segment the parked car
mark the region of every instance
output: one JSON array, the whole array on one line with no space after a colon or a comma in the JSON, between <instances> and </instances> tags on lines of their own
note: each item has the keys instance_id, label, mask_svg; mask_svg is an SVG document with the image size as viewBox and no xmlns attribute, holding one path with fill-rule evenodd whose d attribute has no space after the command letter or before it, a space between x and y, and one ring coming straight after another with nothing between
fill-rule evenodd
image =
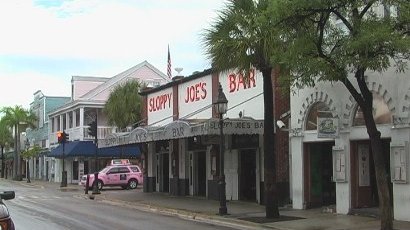
<instances>
[{"instance_id":1,"label":"parked car","mask_svg":"<svg viewBox=\"0 0 410 230\"><path fill-rule=\"evenodd\" d=\"M15 230L13 221L12 220L10 215L6 206L3 202L3 200L7 200L14 199L15 197L15 192L13 191L6 191L4 192L0 192L0 230Z\"/></svg>"},{"instance_id":2,"label":"parked car","mask_svg":"<svg viewBox=\"0 0 410 230\"><path fill-rule=\"evenodd\" d=\"M98 182L97 180L99 190L106 186L120 186L124 189L128 188L131 189L136 189L138 185L143 183L143 174L138 165L133 165L127 160L112 160L110 165L101 170L98 174ZM90 189L94 182L94 174L89 174L89 183L88 185ZM80 181L80 185L86 186L87 180L87 175L82 176Z\"/></svg>"}]
</instances>

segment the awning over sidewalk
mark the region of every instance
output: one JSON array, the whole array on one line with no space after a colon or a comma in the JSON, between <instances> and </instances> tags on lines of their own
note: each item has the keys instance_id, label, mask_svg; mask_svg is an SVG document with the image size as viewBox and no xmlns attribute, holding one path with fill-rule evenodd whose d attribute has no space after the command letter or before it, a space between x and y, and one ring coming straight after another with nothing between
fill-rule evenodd
<instances>
[{"instance_id":1,"label":"awning over sidewalk","mask_svg":"<svg viewBox=\"0 0 410 230\"><path fill-rule=\"evenodd\" d=\"M124 145L108 147L103 148L99 148L98 153L98 157L112 157L131 158L138 157L142 154L141 153L139 146L136 144L132 144L128 145Z\"/></svg>"},{"instance_id":2,"label":"awning over sidewalk","mask_svg":"<svg viewBox=\"0 0 410 230\"><path fill-rule=\"evenodd\" d=\"M96 153L96 149L95 144L91 141L73 141L65 143L64 153L64 157L76 157L80 156L85 157L94 157ZM98 157L139 157L141 154L140 147L136 144L127 144L129 145L124 145L108 147L98 149ZM62 158L63 154L62 143L57 148L53 149L49 155L47 156L51 157Z\"/></svg>"},{"instance_id":3,"label":"awning over sidewalk","mask_svg":"<svg viewBox=\"0 0 410 230\"><path fill-rule=\"evenodd\" d=\"M200 120L177 120L165 126L159 127L152 127L148 126L144 127L138 127L129 133L123 133L119 135L112 135L101 142L101 146L105 147L148 142L163 140L168 140L184 138L196 136L213 135L220 135L220 128L219 119L214 119ZM240 119L224 119L223 123L224 135L244 135L263 134L264 128L264 120L257 120L246 118Z\"/></svg>"},{"instance_id":4,"label":"awning over sidewalk","mask_svg":"<svg viewBox=\"0 0 410 230\"><path fill-rule=\"evenodd\" d=\"M85 157L94 156L96 151L96 147L94 143L91 141L71 141L64 144L64 157L68 157L85 156ZM57 148L52 149L51 152L48 156L51 157L62 158L63 154L63 145L59 144Z\"/></svg>"}]
</instances>

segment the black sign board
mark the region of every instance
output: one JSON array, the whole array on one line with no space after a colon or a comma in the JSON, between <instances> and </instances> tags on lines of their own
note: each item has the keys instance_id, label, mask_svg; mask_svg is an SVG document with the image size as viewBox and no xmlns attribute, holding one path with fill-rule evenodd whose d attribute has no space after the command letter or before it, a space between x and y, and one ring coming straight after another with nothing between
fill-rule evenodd
<instances>
[{"instance_id":1,"label":"black sign board","mask_svg":"<svg viewBox=\"0 0 410 230\"><path fill-rule=\"evenodd\" d=\"M259 135L255 134L253 135L232 135L232 149L251 148L257 148L259 145Z\"/></svg>"}]
</instances>

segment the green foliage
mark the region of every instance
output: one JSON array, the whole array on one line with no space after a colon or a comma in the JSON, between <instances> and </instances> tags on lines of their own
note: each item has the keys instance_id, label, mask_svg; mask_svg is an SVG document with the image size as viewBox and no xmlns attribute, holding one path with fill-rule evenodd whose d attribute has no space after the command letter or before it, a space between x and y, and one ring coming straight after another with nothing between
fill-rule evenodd
<instances>
[{"instance_id":1,"label":"green foliage","mask_svg":"<svg viewBox=\"0 0 410 230\"><path fill-rule=\"evenodd\" d=\"M12 145L13 143L13 139L12 134L9 127L7 126L5 121L4 118L1 118L0 121L0 146L1 148L5 148Z\"/></svg>"},{"instance_id":2,"label":"green foliage","mask_svg":"<svg viewBox=\"0 0 410 230\"><path fill-rule=\"evenodd\" d=\"M271 54L275 52L279 45L273 19L271 14L267 11L269 4L269 0L229 0L224 9L219 12L219 16L209 29L206 29L203 34L203 43L205 51L212 63L213 69L220 72L233 69L247 77L252 67L262 72L264 89L264 151L265 169L264 173L265 193L266 217L271 218L278 217L279 213L276 190L274 190L275 176L275 155L273 137L274 130L273 111L273 99L272 82L271 77L274 64L270 60Z\"/></svg>"},{"instance_id":3,"label":"green foliage","mask_svg":"<svg viewBox=\"0 0 410 230\"><path fill-rule=\"evenodd\" d=\"M410 39L409 35L410 21L410 1L404 0L379 1L313 0L297 0L293 1L283 0L271 1L268 11L274 16L275 26L278 35L277 40L282 43L276 53L272 53L272 62L281 64L290 70L287 80L296 88L313 85L318 81L344 81L350 73L355 73L358 69L382 72L394 65L398 71L404 71L406 67L406 62L410 57ZM386 11L382 16L383 10L374 9L384 4L391 4L390 12ZM394 12L399 9L398 17Z\"/></svg>"},{"instance_id":4,"label":"green foliage","mask_svg":"<svg viewBox=\"0 0 410 230\"><path fill-rule=\"evenodd\" d=\"M29 159L29 158L38 156L41 153L42 149L38 146L34 146L33 148L26 150L25 150L21 152L21 156L25 159Z\"/></svg>"},{"instance_id":5,"label":"green foliage","mask_svg":"<svg viewBox=\"0 0 410 230\"><path fill-rule=\"evenodd\" d=\"M288 74L281 75L291 85L292 89L312 86L319 81L338 81L344 84L362 110L371 144L380 203L381 221L381 229L392 229L392 208L390 204L391 197L388 191L388 182L383 175L387 175L382 156L380 133L377 129L372 112L372 93L366 83L366 71L385 72L388 68L395 67L397 71L404 71L410 58L410 39L409 35L410 23L410 0L404 0L313 0L272 0L268 10L274 17L275 29L278 33L276 39L280 44L278 52L272 53L272 62L280 64L288 70ZM358 88L352 84L351 80L356 81Z\"/></svg>"},{"instance_id":6,"label":"green foliage","mask_svg":"<svg viewBox=\"0 0 410 230\"><path fill-rule=\"evenodd\" d=\"M221 71L236 68L240 71L248 72L249 68L254 67L260 70L268 68L271 68L270 56L276 45L273 34L274 32L271 17L266 11L269 1L263 0L258 1L246 0L228 0L226 7L219 12L219 16L210 28L204 30L202 35L203 39L203 46L208 57L212 61L214 69Z\"/></svg>"},{"instance_id":7,"label":"green foliage","mask_svg":"<svg viewBox=\"0 0 410 230\"><path fill-rule=\"evenodd\" d=\"M12 128L17 128L16 132L20 132L26 128L29 127L35 127L36 122L38 119L35 114L28 110L27 110L20 106L16 106L14 107L4 107L0 110L4 115L3 117L5 124Z\"/></svg>"},{"instance_id":8,"label":"green foliage","mask_svg":"<svg viewBox=\"0 0 410 230\"><path fill-rule=\"evenodd\" d=\"M111 125L115 125L121 129L123 129L130 125L137 123L141 118L141 114L142 100L139 94L142 85L139 81L130 79L123 84L116 86L110 94L104 109L104 111L107 115L108 119L108 123Z\"/></svg>"}]
</instances>

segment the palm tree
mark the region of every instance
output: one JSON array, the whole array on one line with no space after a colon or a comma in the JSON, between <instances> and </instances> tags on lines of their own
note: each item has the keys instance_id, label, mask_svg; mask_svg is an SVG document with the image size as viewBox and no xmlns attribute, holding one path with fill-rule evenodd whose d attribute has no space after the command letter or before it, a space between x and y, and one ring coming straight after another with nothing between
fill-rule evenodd
<instances>
[{"instance_id":1,"label":"palm tree","mask_svg":"<svg viewBox=\"0 0 410 230\"><path fill-rule=\"evenodd\" d=\"M104 111L107 116L109 125L116 125L119 129L123 129L130 125L135 124L141 119L141 110L142 102L140 94L139 96L139 91L141 88L141 84L138 80L130 79L123 84L117 85L114 89L110 94L108 99L105 105Z\"/></svg>"},{"instance_id":2,"label":"palm tree","mask_svg":"<svg viewBox=\"0 0 410 230\"><path fill-rule=\"evenodd\" d=\"M203 35L203 41L206 52L214 67L218 71L222 71L231 69L235 69L247 76L249 72L250 68L255 68L262 72L263 78L264 100L264 186L266 213L266 218L272 218L279 217L279 213L277 197L274 143L273 99L272 78L272 71L274 68L270 61L270 57L276 46L275 41L274 31L269 19L270 15L266 13L269 0L263 0L255 1L251 0L229 0L222 11L219 12L219 16L209 29L206 29Z\"/></svg>"},{"instance_id":3,"label":"palm tree","mask_svg":"<svg viewBox=\"0 0 410 230\"><path fill-rule=\"evenodd\" d=\"M42 149L37 145L34 146L34 147L30 149L26 149L23 151L21 153L22 158L26 160L28 162L27 167L27 183L30 183L30 171L29 162L30 158L35 157L36 157L41 153Z\"/></svg>"},{"instance_id":4,"label":"palm tree","mask_svg":"<svg viewBox=\"0 0 410 230\"><path fill-rule=\"evenodd\" d=\"M5 107L0 111L5 114L3 118L6 124L13 129L14 135L14 147L15 145L14 151L13 176L13 180L22 180L21 174L20 145L20 133L28 127L34 127L37 120L36 115L20 106L16 106L14 107Z\"/></svg>"},{"instance_id":5,"label":"palm tree","mask_svg":"<svg viewBox=\"0 0 410 230\"><path fill-rule=\"evenodd\" d=\"M0 139L1 157L1 162L2 160L1 167L1 178L4 178L5 162L4 156L4 152L5 148L9 147L13 142L13 138L9 128L6 124L5 120L2 117L0 120Z\"/></svg>"}]
</instances>

